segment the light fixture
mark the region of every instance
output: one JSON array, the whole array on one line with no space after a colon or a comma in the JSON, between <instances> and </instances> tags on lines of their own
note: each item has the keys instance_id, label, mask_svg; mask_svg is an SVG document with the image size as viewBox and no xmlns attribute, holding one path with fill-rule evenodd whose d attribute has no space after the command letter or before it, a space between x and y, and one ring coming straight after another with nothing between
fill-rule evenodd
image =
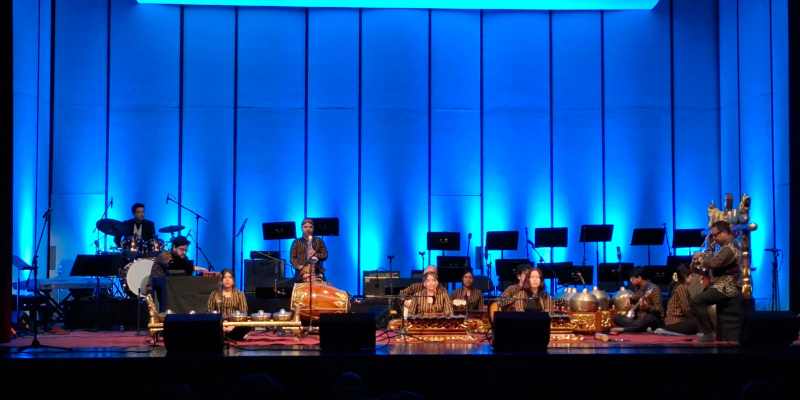
<instances>
[{"instance_id":1,"label":"light fixture","mask_svg":"<svg viewBox=\"0 0 800 400\"><path fill-rule=\"evenodd\" d=\"M139 3L150 4L225 6L248 6L322 8L376 8L399 9L475 9L498 10L651 10L660 0L138 0Z\"/></svg>"}]
</instances>

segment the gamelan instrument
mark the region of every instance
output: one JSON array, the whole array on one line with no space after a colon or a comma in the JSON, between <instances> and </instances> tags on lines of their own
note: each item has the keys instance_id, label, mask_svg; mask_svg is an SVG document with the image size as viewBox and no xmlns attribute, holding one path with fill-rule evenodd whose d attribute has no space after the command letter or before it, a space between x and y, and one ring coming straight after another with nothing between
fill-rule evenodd
<instances>
[{"instance_id":1,"label":"gamelan instrument","mask_svg":"<svg viewBox=\"0 0 800 400\"><path fill-rule=\"evenodd\" d=\"M291 308L299 312L300 317L307 318L318 319L320 314L327 313L347 313L350 309L350 302L348 292L338 289L322 281L315 281L313 282L307 282L295 283L292 291L291 300Z\"/></svg>"},{"instance_id":2,"label":"gamelan instrument","mask_svg":"<svg viewBox=\"0 0 800 400\"><path fill-rule=\"evenodd\" d=\"M490 328L488 321L481 319L458 316L427 315L406 318L405 321L401 319L395 319L390 321L388 325L388 329L407 336L404 338L408 341L435 342L448 341L473 342L480 339L489 332Z\"/></svg>"}]
</instances>

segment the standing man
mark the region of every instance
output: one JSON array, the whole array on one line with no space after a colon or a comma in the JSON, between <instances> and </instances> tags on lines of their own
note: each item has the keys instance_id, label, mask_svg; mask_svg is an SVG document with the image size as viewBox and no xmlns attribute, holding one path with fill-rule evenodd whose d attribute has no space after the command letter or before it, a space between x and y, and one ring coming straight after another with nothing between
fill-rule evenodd
<instances>
[{"instance_id":1,"label":"standing man","mask_svg":"<svg viewBox=\"0 0 800 400\"><path fill-rule=\"evenodd\" d=\"M322 239L318 237L313 237L314 227L313 219L305 218L302 222L302 237L295 240L291 247L291 263L296 271L296 280L301 281L307 281L313 279L324 280L324 269L321 263L328 258L328 251Z\"/></svg>"},{"instance_id":2,"label":"standing man","mask_svg":"<svg viewBox=\"0 0 800 400\"><path fill-rule=\"evenodd\" d=\"M154 222L149 220L145 219L145 205L141 203L134 203L131 207L133 218L122 222L119 228L121 236L114 238L115 244L119 247L121 238L130 238L136 241L142 240L147 241L155 238L156 234Z\"/></svg>"},{"instance_id":3,"label":"standing man","mask_svg":"<svg viewBox=\"0 0 800 400\"><path fill-rule=\"evenodd\" d=\"M723 340L738 341L742 318L742 290L739 282L740 272L740 253L733 243L733 236L730 224L725 221L718 221L712 225L711 232L707 240L706 252L695 254L693 263L700 263L700 269L710 271L710 285L698 294L691 296L691 308L695 316L702 335L700 340L704 342L710 342L716 339L713 333L713 324L709 315L708 306L716 305L717 315L724 314L728 317L718 328L718 337ZM718 244L719 249L715 250Z\"/></svg>"}]
</instances>

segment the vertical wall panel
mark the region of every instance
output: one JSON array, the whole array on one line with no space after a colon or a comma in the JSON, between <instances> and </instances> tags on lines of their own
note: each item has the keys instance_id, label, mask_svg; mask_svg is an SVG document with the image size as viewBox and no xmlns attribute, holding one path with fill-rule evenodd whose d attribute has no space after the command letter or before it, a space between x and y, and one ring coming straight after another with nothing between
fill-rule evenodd
<instances>
[{"instance_id":1,"label":"vertical wall panel","mask_svg":"<svg viewBox=\"0 0 800 400\"><path fill-rule=\"evenodd\" d=\"M36 182L37 122L37 103L38 99L37 84L37 66L39 62L37 20L40 16L37 2L15 0L13 6L13 18L15 22L13 28L13 105L14 109L13 122L14 129L13 136L13 223L12 254L21 258L28 263L32 262L36 223L38 219L36 211ZM13 277L16 279L16 270Z\"/></svg>"},{"instance_id":2,"label":"vertical wall panel","mask_svg":"<svg viewBox=\"0 0 800 400\"><path fill-rule=\"evenodd\" d=\"M36 190L33 232L37 240L39 232L42 228L42 221L41 217L50 205L50 188L49 184L50 164L50 129L51 125L50 112L50 89L51 57L50 53L51 47L51 27L50 22L52 14L49 0L38 0L41 5L39 19L39 46L38 55L39 67L38 126L36 155L35 159L36 167ZM39 251L40 266L42 267L47 264L48 249L46 245L47 237L45 237ZM36 244L32 243L30 252Z\"/></svg>"},{"instance_id":3,"label":"vertical wall panel","mask_svg":"<svg viewBox=\"0 0 800 400\"><path fill-rule=\"evenodd\" d=\"M329 259L326 264L327 278L335 286L353 293L357 291L358 233L358 205L357 201L358 181L358 21L359 15L357 10L311 10L309 17L309 90L308 174L308 214L313 217L338 217L340 221L340 236L325 238L329 251Z\"/></svg>"},{"instance_id":4,"label":"vertical wall panel","mask_svg":"<svg viewBox=\"0 0 800 400\"><path fill-rule=\"evenodd\" d=\"M517 230L524 233L524 227L549 226L551 218L550 205L549 75L548 52L549 21L547 12L489 12L484 14L485 103L484 162L484 230ZM506 257L525 257L524 236L517 252L506 252Z\"/></svg>"},{"instance_id":5,"label":"vertical wall panel","mask_svg":"<svg viewBox=\"0 0 800 400\"><path fill-rule=\"evenodd\" d=\"M753 294L759 307L768 305L771 283L770 257L763 249L775 246L775 239L773 234L772 151L771 139L772 131L771 111L770 62L770 34L769 30L770 2L754 0L741 0L740 25L741 104L742 110L741 121L742 191L752 196L751 220L759 225L758 230L751 235L752 264L758 269L753 274L754 287Z\"/></svg>"},{"instance_id":6,"label":"vertical wall panel","mask_svg":"<svg viewBox=\"0 0 800 400\"><path fill-rule=\"evenodd\" d=\"M601 17L599 13L559 13L553 15L553 52L554 180L553 184L554 206L554 226L566 226L569 230L569 251L556 250L557 261L570 260L580 263L583 252L579 242L581 224L602 224L603 213L602 202L602 168L601 73L601 31L600 27Z\"/></svg>"},{"instance_id":7,"label":"vertical wall panel","mask_svg":"<svg viewBox=\"0 0 800 400\"><path fill-rule=\"evenodd\" d=\"M428 172L427 135L427 72L428 12L424 10L363 10L363 81L362 184L362 204L361 249L362 271L387 266L386 256L395 255L394 267L406 273L413 266L420 267L420 262L416 252L424 249L428 207L427 194Z\"/></svg>"},{"instance_id":8,"label":"vertical wall panel","mask_svg":"<svg viewBox=\"0 0 800 400\"><path fill-rule=\"evenodd\" d=\"M217 269L239 267L231 258L232 238L233 233L231 220L233 172L233 111L234 9L215 9L190 7L185 9L184 41L184 127L183 134L182 199L186 204L206 217L209 221L201 226L199 238L204 251ZM185 211L182 216L182 223L194 228L194 217ZM255 222L247 227L251 229L257 229Z\"/></svg>"},{"instance_id":9,"label":"vertical wall panel","mask_svg":"<svg viewBox=\"0 0 800 400\"><path fill-rule=\"evenodd\" d=\"M298 225L303 216L304 200L304 91L305 11L293 9L242 8L239 15L239 108L236 185L237 189L237 221L249 218L252 224L246 232L245 251L277 248L274 244L263 241L261 222L294 220ZM284 250L288 250L288 241L284 245Z\"/></svg>"},{"instance_id":10,"label":"vertical wall panel","mask_svg":"<svg viewBox=\"0 0 800 400\"><path fill-rule=\"evenodd\" d=\"M122 219L131 218L130 204L141 202L146 205L146 216L155 222L157 227L177 223L177 207L164 204L167 193L177 196L179 176L178 147L178 127L180 8L175 6L143 6L128 0L112 1L111 24L110 85L109 197L114 197L117 206L111 216Z\"/></svg>"},{"instance_id":11,"label":"vertical wall panel","mask_svg":"<svg viewBox=\"0 0 800 400\"><path fill-rule=\"evenodd\" d=\"M787 18L788 0L772 0L772 52L773 88L772 95L774 140L774 154L773 158L774 174L775 217L774 222L776 231L775 246L783 251L779 260L779 289L781 309L789 309L789 262L791 249L789 245L789 211L790 207L789 194L789 185L790 181L789 168L788 84L789 77L788 64L788 22ZM763 265L772 261L771 254L767 254Z\"/></svg>"},{"instance_id":12,"label":"vertical wall panel","mask_svg":"<svg viewBox=\"0 0 800 400\"><path fill-rule=\"evenodd\" d=\"M647 263L647 248L630 248L632 230L637 227L672 226L670 98L669 1L663 1L650 12L606 13L605 61L606 71L606 201L607 223L615 224L612 246L621 246L626 260L642 264ZM664 261L667 251L664 247L652 250L652 263L659 263Z\"/></svg>"},{"instance_id":13,"label":"vertical wall panel","mask_svg":"<svg viewBox=\"0 0 800 400\"><path fill-rule=\"evenodd\" d=\"M738 0L720 0L718 4L719 12L719 66L720 112L719 116L720 126L720 165L722 194L729 193L737 194L741 192L740 182L740 127L739 123L740 115L739 86L739 36L738 19L740 12L738 8ZM717 203L722 200L718 198Z\"/></svg>"},{"instance_id":14,"label":"vertical wall panel","mask_svg":"<svg viewBox=\"0 0 800 400\"><path fill-rule=\"evenodd\" d=\"M431 89L432 109L431 154L431 231L460 231L462 254L475 255L466 248L468 233L474 234L471 246L480 246L480 79L480 16L479 12L441 11L432 11L431 42ZM471 258L471 266L476 267L482 260Z\"/></svg>"},{"instance_id":15,"label":"vertical wall panel","mask_svg":"<svg viewBox=\"0 0 800 400\"><path fill-rule=\"evenodd\" d=\"M717 46L718 25L717 4L709 1L673 0L674 42L675 152L674 156L676 228L689 228L704 227L707 221L706 206L710 201L720 202L720 178L719 81Z\"/></svg>"},{"instance_id":16,"label":"vertical wall panel","mask_svg":"<svg viewBox=\"0 0 800 400\"><path fill-rule=\"evenodd\" d=\"M97 237L92 233L96 221L102 214L105 195L105 116L107 4L90 1L76 1L62 7L56 6L55 48L55 75L53 163L52 213L51 245L56 247L56 262L62 269L62 273L68 273L72 265L75 255L94 251L93 242Z\"/></svg>"}]
</instances>

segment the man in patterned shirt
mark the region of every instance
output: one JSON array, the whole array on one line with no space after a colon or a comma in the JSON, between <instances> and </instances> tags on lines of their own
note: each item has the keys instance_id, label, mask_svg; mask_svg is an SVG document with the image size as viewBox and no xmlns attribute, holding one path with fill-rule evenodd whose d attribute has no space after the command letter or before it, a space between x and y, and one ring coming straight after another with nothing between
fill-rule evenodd
<instances>
[{"instance_id":1,"label":"man in patterned shirt","mask_svg":"<svg viewBox=\"0 0 800 400\"><path fill-rule=\"evenodd\" d=\"M691 306L702 335L700 340L704 342L714 341L713 325L707 308L712 305L717 305L717 312L724 308L729 313L738 314L741 321L741 308L737 305L741 303L741 288L739 284L740 264L739 266L740 253L733 243L733 236L730 224L725 221L719 221L713 224L706 249L702 256L703 261L699 268L710 271L711 281L709 286L700 293L692 297ZM718 244L719 248L715 253L715 248ZM734 332L733 337L738 336Z\"/></svg>"}]
</instances>

